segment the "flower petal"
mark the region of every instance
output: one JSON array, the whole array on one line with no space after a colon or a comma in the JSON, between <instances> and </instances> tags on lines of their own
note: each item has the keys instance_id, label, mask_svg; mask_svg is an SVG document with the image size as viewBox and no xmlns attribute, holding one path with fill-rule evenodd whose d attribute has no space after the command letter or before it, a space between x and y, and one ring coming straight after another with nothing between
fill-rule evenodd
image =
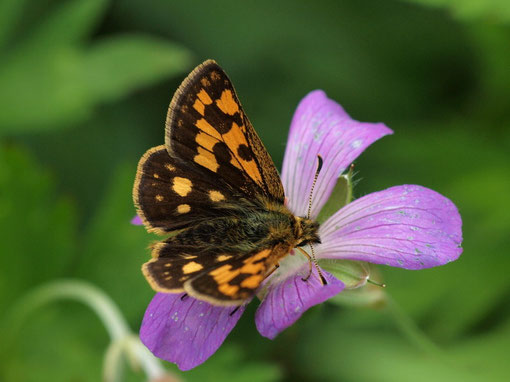
<instances>
[{"instance_id":1,"label":"flower petal","mask_svg":"<svg viewBox=\"0 0 510 382\"><path fill-rule=\"evenodd\" d=\"M299 269L298 273L293 274L279 282L274 280L269 280L268 292L256 312L255 320L257 328L261 335L268 338L273 339L283 330L291 325L309 308L326 300L342 291L344 287L343 283L327 272L322 272L328 283L327 285L322 285L317 271L314 266L312 274L305 282L303 278L307 276L309 271L308 263Z\"/></svg>"},{"instance_id":2,"label":"flower petal","mask_svg":"<svg viewBox=\"0 0 510 382\"><path fill-rule=\"evenodd\" d=\"M458 258L463 250L460 246L462 241L461 218L455 205L447 198L432 190L416 185L403 185L367 195L345 206L322 225L319 232L323 244L317 247L317 257L358 260L410 269L421 269L445 264Z\"/></svg>"},{"instance_id":3,"label":"flower petal","mask_svg":"<svg viewBox=\"0 0 510 382\"><path fill-rule=\"evenodd\" d=\"M307 212L309 195L317 165L317 155L321 155L324 161L323 168L316 183L313 200L311 216L315 218L329 197L339 177L350 164L371 144L378 139L393 132L382 123L364 123L352 120L339 104L327 98L326 94L321 90L311 91L300 103L292 119L282 170L282 180L288 201L288 206L293 213L299 216L305 216Z\"/></svg>"},{"instance_id":4,"label":"flower petal","mask_svg":"<svg viewBox=\"0 0 510 382\"><path fill-rule=\"evenodd\" d=\"M200 301L188 296L181 301L182 294L175 294L157 293L152 300L145 313L140 332L140 339L155 356L170 362L176 363L181 370L189 370L202 363L210 357L219 347L236 324L245 309L244 305L233 313L236 307L224 307L214 306L206 302Z\"/></svg>"},{"instance_id":5,"label":"flower petal","mask_svg":"<svg viewBox=\"0 0 510 382\"><path fill-rule=\"evenodd\" d=\"M137 214L136 216L132 218L131 223L131 224L136 225L143 225L143 223L141 219Z\"/></svg>"}]
</instances>

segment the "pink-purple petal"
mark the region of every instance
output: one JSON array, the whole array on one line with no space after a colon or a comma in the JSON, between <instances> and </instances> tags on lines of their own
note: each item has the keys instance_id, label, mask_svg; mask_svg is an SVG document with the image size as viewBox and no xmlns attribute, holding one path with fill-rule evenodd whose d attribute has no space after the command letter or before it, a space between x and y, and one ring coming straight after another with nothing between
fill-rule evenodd
<instances>
[{"instance_id":1,"label":"pink-purple petal","mask_svg":"<svg viewBox=\"0 0 510 382\"><path fill-rule=\"evenodd\" d=\"M356 158L372 143L382 137L393 132L382 123L364 123L353 120L336 101L328 99L325 93L321 90L316 90L308 94L299 104L292 120L282 170L282 180L288 201L288 206L293 213L299 216L304 216L307 212L309 195L317 165L317 155L321 155L324 162L322 170L318 178L314 193L311 216L316 217L330 195L339 177Z\"/></svg>"},{"instance_id":2,"label":"pink-purple petal","mask_svg":"<svg viewBox=\"0 0 510 382\"><path fill-rule=\"evenodd\" d=\"M131 223L131 224L136 225L143 225L143 223L141 219L137 214L136 216L132 218Z\"/></svg>"},{"instance_id":3,"label":"pink-purple petal","mask_svg":"<svg viewBox=\"0 0 510 382\"><path fill-rule=\"evenodd\" d=\"M359 260L409 269L419 269L442 265L457 259L462 252L461 244L462 240L461 218L456 207L449 199L434 191L418 185L402 185L367 195L347 205L327 220L320 228L320 235L323 243L317 247L317 257L342 259Z\"/></svg>"},{"instance_id":4,"label":"pink-purple petal","mask_svg":"<svg viewBox=\"0 0 510 382\"><path fill-rule=\"evenodd\" d=\"M323 271L324 276L329 283L326 285L322 285L315 267L312 274L308 280L304 281L302 280L310 272L307 264L296 273L291 275L280 282L272 283L268 286L269 290L267 294L257 310L255 318L256 326L261 335L268 338L273 339L283 330L293 324L306 310L315 305L321 303L342 291L344 287L343 283L327 272Z\"/></svg>"},{"instance_id":5,"label":"pink-purple petal","mask_svg":"<svg viewBox=\"0 0 510 382\"><path fill-rule=\"evenodd\" d=\"M157 293L152 300L145 313L140 332L140 339L151 352L157 357L176 364L182 370L189 370L202 363L206 360L218 349L237 322L246 308L242 306L234 313L235 307L218 307L205 302L194 299L188 296L181 300L182 294L173 294Z\"/></svg>"}]
</instances>

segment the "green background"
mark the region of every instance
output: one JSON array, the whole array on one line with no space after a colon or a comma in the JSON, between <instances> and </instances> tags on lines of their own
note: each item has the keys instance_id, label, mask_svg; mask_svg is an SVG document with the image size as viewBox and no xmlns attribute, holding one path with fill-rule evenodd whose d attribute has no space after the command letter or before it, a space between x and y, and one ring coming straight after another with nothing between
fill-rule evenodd
<instances>
[{"instance_id":1,"label":"green background","mask_svg":"<svg viewBox=\"0 0 510 382\"><path fill-rule=\"evenodd\" d=\"M137 161L147 148L163 143L164 120L168 103L183 77L202 60L214 57L232 78L246 111L276 163L280 168L290 119L299 100L309 91L321 87L359 121L383 121L396 132L376 143L356 161L356 196L404 183L425 185L454 200L463 218L464 252L459 260L441 268L415 271L379 267L386 294L374 289L311 309L299 322L271 342L257 334L253 320L254 303L217 353L201 366L184 374L165 361L165 366L183 381L500 381L508 379L510 339L510 2L504 0L315 1L212 1L1 0L0 5L0 365L0 381L101 381L103 357L110 340L100 320L84 306L72 301L43 305L20 321L10 314L31 290L53 279L74 278L89 281L114 299L135 333L153 293L140 273L140 265L150 257L146 246L154 238L128 222L134 214L131 192ZM147 376L126 364L123 381L144 381ZM370 303L370 293L377 295L378 304Z\"/></svg>"}]
</instances>

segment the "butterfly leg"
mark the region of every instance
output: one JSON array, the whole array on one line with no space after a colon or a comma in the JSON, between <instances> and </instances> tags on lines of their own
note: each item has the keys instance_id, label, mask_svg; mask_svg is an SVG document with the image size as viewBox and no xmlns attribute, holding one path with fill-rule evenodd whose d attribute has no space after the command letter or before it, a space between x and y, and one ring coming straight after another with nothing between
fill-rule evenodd
<instances>
[{"instance_id":1,"label":"butterfly leg","mask_svg":"<svg viewBox=\"0 0 510 382\"><path fill-rule=\"evenodd\" d=\"M279 267L279 266L278 262L277 264L275 264L274 268L264 277L267 278L273 274Z\"/></svg>"},{"instance_id":2,"label":"butterfly leg","mask_svg":"<svg viewBox=\"0 0 510 382\"><path fill-rule=\"evenodd\" d=\"M320 278L322 285L327 285L327 282L323 275L321 270L318 264L314 254L313 246L310 245L312 252L312 256L309 255L306 251L301 248L297 247L297 249L301 251L308 259L309 263L309 271L308 275L304 278L301 279L306 282L310 277L312 273L313 268L314 264L316 268Z\"/></svg>"},{"instance_id":3,"label":"butterfly leg","mask_svg":"<svg viewBox=\"0 0 510 382\"><path fill-rule=\"evenodd\" d=\"M229 315L232 316L238 311L241 306L240 304L239 306L235 307L235 308L231 313L230 311Z\"/></svg>"}]
</instances>

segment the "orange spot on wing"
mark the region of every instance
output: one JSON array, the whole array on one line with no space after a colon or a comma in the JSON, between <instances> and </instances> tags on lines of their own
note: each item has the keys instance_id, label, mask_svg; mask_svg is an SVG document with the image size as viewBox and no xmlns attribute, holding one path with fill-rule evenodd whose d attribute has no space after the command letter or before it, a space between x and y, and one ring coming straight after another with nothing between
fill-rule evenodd
<instances>
[{"instance_id":1,"label":"orange spot on wing","mask_svg":"<svg viewBox=\"0 0 510 382\"><path fill-rule=\"evenodd\" d=\"M241 282L240 286L244 288L255 289L259 286L263 279L263 276L261 275L252 275Z\"/></svg>"},{"instance_id":2,"label":"orange spot on wing","mask_svg":"<svg viewBox=\"0 0 510 382\"><path fill-rule=\"evenodd\" d=\"M231 270L232 266L228 264L225 265L220 267L208 273L210 274L218 284L225 284L234 279L237 275L241 274L239 269L235 270Z\"/></svg>"},{"instance_id":3,"label":"orange spot on wing","mask_svg":"<svg viewBox=\"0 0 510 382\"><path fill-rule=\"evenodd\" d=\"M241 273L253 274L262 273L266 269L266 265L264 261L260 261L268 258L271 252L271 249L265 249L248 258L243 261L244 265L240 269Z\"/></svg>"},{"instance_id":4,"label":"orange spot on wing","mask_svg":"<svg viewBox=\"0 0 510 382\"><path fill-rule=\"evenodd\" d=\"M197 99L193 105L193 108L203 116L204 116L205 108L205 106L201 101Z\"/></svg>"},{"instance_id":5,"label":"orange spot on wing","mask_svg":"<svg viewBox=\"0 0 510 382\"><path fill-rule=\"evenodd\" d=\"M264 263L260 262L262 263L255 263L257 264L249 263L245 265L241 268L241 273L256 274L261 272L265 267Z\"/></svg>"},{"instance_id":6,"label":"orange spot on wing","mask_svg":"<svg viewBox=\"0 0 510 382\"><path fill-rule=\"evenodd\" d=\"M221 201L225 199L225 196L220 192L215 190L211 190L210 192L209 190L209 197L211 201L216 202Z\"/></svg>"},{"instance_id":7,"label":"orange spot on wing","mask_svg":"<svg viewBox=\"0 0 510 382\"><path fill-rule=\"evenodd\" d=\"M199 154L194 157L194 161L198 164L214 172L216 172L219 167L219 165L216 160L214 154L201 147L197 147L198 153Z\"/></svg>"},{"instance_id":8,"label":"orange spot on wing","mask_svg":"<svg viewBox=\"0 0 510 382\"><path fill-rule=\"evenodd\" d=\"M186 274L193 273L199 271L203 269L203 266L200 264L196 262L192 261L183 266L182 269L183 273Z\"/></svg>"},{"instance_id":9,"label":"orange spot on wing","mask_svg":"<svg viewBox=\"0 0 510 382\"><path fill-rule=\"evenodd\" d=\"M244 159L240 156L238 152L238 148L242 145L250 147L243 133L244 126L239 126L233 121L232 128L225 134L223 134L223 138L228 147L230 148L233 154L233 158L231 160L231 164L245 171L255 182L259 184L263 184L262 177L260 173L259 169L257 165L253 159L248 161Z\"/></svg>"},{"instance_id":10,"label":"orange spot on wing","mask_svg":"<svg viewBox=\"0 0 510 382\"><path fill-rule=\"evenodd\" d=\"M177 208L177 212L180 214L188 213L191 209L190 205L188 204L179 204Z\"/></svg>"},{"instance_id":11,"label":"orange spot on wing","mask_svg":"<svg viewBox=\"0 0 510 382\"><path fill-rule=\"evenodd\" d=\"M207 92L206 93L205 89L201 89L199 93L197 95L201 102L205 105L209 105L213 102L211 98Z\"/></svg>"},{"instance_id":12,"label":"orange spot on wing","mask_svg":"<svg viewBox=\"0 0 510 382\"><path fill-rule=\"evenodd\" d=\"M220 261L225 261L233 257L231 256L233 255L219 255L216 259L216 260L222 262Z\"/></svg>"},{"instance_id":13,"label":"orange spot on wing","mask_svg":"<svg viewBox=\"0 0 510 382\"><path fill-rule=\"evenodd\" d=\"M211 84L209 80L205 77L200 80L200 81L202 85L202 86L207 87L211 86Z\"/></svg>"},{"instance_id":14,"label":"orange spot on wing","mask_svg":"<svg viewBox=\"0 0 510 382\"><path fill-rule=\"evenodd\" d=\"M230 296L232 296L236 294L239 290L240 289L239 286L227 284L222 284L218 286L218 290L225 295Z\"/></svg>"},{"instance_id":15,"label":"orange spot on wing","mask_svg":"<svg viewBox=\"0 0 510 382\"><path fill-rule=\"evenodd\" d=\"M195 140L197 143L199 145L210 151L214 151L213 150L214 145L218 142L218 140L202 132L201 132L196 136Z\"/></svg>"},{"instance_id":16,"label":"orange spot on wing","mask_svg":"<svg viewBox=\"0 0 510 382\"><path fill-rule=\"evenodd\" d=\"M195 126L199 128L202 131L206 133L219 140L221 140L221 134L203 118L195 122Z\"/></svg>"},{"instance_id":17,"label":"orange spot on wing","mask_svg":"<svg viewBox=\"0 0 510 382\"><path fill-rule=\"evenodd\" d=\"M173 179L173 183L172 188L174 192L183 197L187 196L192 190L192 183L189 179L180 177L176 177Z\"/></svg>"},{"instance_id":18,"label":"orange spot on wing","mask_svg":"<svg viewBox=\"0 0 510 382\"><path fill-rule=\"evenodd\" d=\"M268 257L271 252L271 250L269 249L263 249L265 250L261 251L255 255L249 258L254 260L251 261L256 261L264 259Z\"/></svg>"},{"instance_id":19,"label":"orange spot on wing","mask_svg":"<svg viewBox=\"0 0 510 382\"><path fill-rule=\"evenodd\" d=\"M228 89L227 89L222 92L221 98L216 100L216 104L220 110L224 113L229 115L233 115L239 111L239 107L238 103L234 100L232 93L232 91Z\"/></svg>"}]
</instances>

